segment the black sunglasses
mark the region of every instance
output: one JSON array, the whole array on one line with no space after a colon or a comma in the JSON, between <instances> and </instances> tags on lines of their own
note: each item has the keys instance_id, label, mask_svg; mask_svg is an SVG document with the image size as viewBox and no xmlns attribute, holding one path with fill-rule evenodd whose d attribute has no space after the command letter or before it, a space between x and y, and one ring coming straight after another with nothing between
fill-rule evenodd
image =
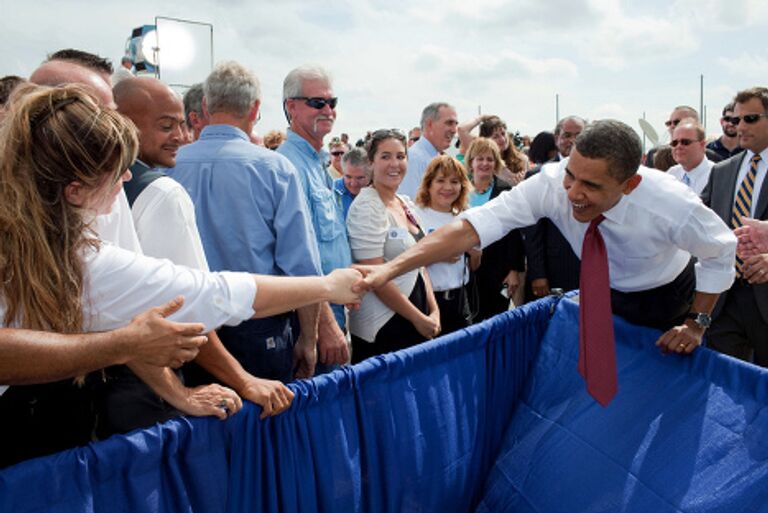
<instances>
[{"instance_id":1,"label":"black sunglasses","mask_svg":"<svg viewBox=\"0 0 768 513\"><path fill-rule=\"evenodd\" d=\"M684 138L680 139L676 139L671 141L670 144L673 148L678 146L678 144L682 144L684 146L688 146L694 142L698 142L690 139L687 139Z\"/></svg>"},{"instance_id":2,"label":"black sunglasses","mask_svg":"<svg viewBox=\"0 0 768 513\"><path fill-rule=\"evenodd\" d=\"M675 127L679 124L681 120L679 119L675 120L668 120L665 122L665 126L669 127L671 126L675 126Z\"/></svg>"},{"instance_id":3,"label":"black sunglasses","mask_svg":"<svg viewBox=\"0 0 768 513\"><path fill-rule=\"evenodd\" d=\"M747 124L753 124L758 122L761 117L766 117L766 114L746 114L743 116L737 116L725 117L723 118L725 121L734 125L738 125L742 120Z\"/></svg>"},{"instance_id":4,"label":"black sunglasses","mask_svg":"<svg viewBox=\"0 0 768 513\"><path fill-rule=\"evenodd\" d=\"M323 109L327 105L334 110L338 102L338 98L336 97L327 98L317 97L293 97L289 99L296 100L303 100L307 106L319 110Z\"/></svg>"},{"instance_id":5,"label":"black sunglasses","mask_svg":"<svg viewBox=\"0 0 768 513\"><path fill-rule=\"evenodd\" d=\"M410 140L412 142L416 142L421 138L419 137L411 137Z\"/></svg>"},{"instance_id":6,"label":"black sunglasses","mask_svg":"<svg viewBox=\"0 0 768 513\"><path fill-rule=\"evenodd\" d=\"M330 155L337 157L342 156L346 153L343 151L333 151L329 153L332 154Z\"/></svg>"}]
</instances>

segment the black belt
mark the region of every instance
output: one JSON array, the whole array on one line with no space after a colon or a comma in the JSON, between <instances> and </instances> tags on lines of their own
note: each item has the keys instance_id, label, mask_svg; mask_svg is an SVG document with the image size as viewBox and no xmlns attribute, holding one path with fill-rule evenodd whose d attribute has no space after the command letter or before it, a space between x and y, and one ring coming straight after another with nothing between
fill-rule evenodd
<instances>
[{"instance_id":1,"label":"black belt","mask_svg":"<svg viewBox=\"0 0 768 513\"><path fill-rule=\"evenodd\" d=\"M457 288L443 291L435 291L436 296L441 298L446 301L450 301L458 297L459 297L462 287Z\"/></svg>"}]
</instances>

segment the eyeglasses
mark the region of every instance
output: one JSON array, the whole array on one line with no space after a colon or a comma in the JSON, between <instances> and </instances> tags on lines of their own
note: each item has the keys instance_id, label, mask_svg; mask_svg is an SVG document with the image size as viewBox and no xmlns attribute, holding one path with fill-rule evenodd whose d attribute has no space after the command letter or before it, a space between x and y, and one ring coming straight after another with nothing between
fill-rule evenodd
<instances>
[{"instance_id":1,"label":"eyeglasses","mask_svg":"<svg viewBox=\"0 0 768 513\"><path fill-rule=\"evenodd\" d=\"M668 120L665 122L665 126L670 127L674 126L676 128L681 121L680 119L676 119L674 120Z\"/></svg>"},{"instance_id":2,"label":"eyeglasses","mask_svg":"<svg viewBox=\"0 0 768 513\"><path fill-rule=\"evenodd\" d=\"M419 137L412 137L408 140L411 142L416 142L421 138Z\"/></svg>"},{"instance_id":3,"label":"eyeglasses","mask_svg":"<svg viewBox=\"0 0 768 513\"><path fill-rule=\"evenodd\" d=\"M738 116L724 117L723 119L728 122L734 125L738 125L742 120L747 124L753 124L758 122L761 117L766 117L766 114L746 114L743 116Z\"/></svg>"},{"instance_id":4,"label":"eyeglasses","mask_svg":"<svg viewBox=\"0 0 768 513\"><path fill-rule=\"evenodd\" d=\"M684 146L688 146L693 143L699 141L695 141L690 139L681 138L683 139L675 139L670 142L671 147L677 147L680 143Z\"/></svg>"},{"instance_id":5,"label":"eyeglasses","mask_svg":"<svg viewBox=\"0 0 768 513\"><path fill-rule=\"evenodd\" d=\"M303 100L306 105L317 110L322 110L327 104L331 109L335 109L338 102L338 98L336 97L327 98L317 97L293 97L289 99L296 100Z\"/></svg>"},{"instance_id":6,"label":"eyeglasses","mask_svg":"<svg viewBox=\"0 0 768 513\"><path fill-rule=\"evenodd\" d=\"M340 157L344 155L346 153L343 151L334 151L330 152L330 154L335 157Z\"/></svg>"}]
</instances>

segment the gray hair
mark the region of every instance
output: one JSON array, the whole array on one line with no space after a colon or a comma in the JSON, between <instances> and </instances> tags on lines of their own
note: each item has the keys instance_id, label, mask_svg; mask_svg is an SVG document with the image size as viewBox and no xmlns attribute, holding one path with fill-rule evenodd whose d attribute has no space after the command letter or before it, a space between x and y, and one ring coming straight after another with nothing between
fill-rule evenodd
<instances>
[{"instance_id":1,"label":"gray hair","mask_svg":"<svg viewBox=\"0 0 768 513\"><path fill-rule=\"evenodd\" d=\"M256 101L261 99L260 83L258 79L251 71L235 61L227 61L217 65L205 81L203 87L208 113L213 114L219 112L224 112L241 117L246 116Z\"/></svg>"},{"instance_id":2,"label":"gray hair","mask_svg":"<svg viewBox=\"0 0 768 513\"><path fill-rule=\"evenodd\" d=\"M610 175L621 183L632 177L637 171L642 159L642 146L639 136L631 127L619 121L609 119L596 121L586 126L584 130L575 141L575 149L583 156L590 159L603 159L607 161Z\"/></svg>"},{"instance_id":3,"label":"gray hair","mask_svg":"<svg viewBox=\"0 0 768 513\"><path fill-rule=\"evenodd\" d=\"M368 160L365 150L361 147L355 147L346 152L342 157L342 167L345 168L347 164L355 166L367 166Z\"/></svg>"},{"instance_id":4,"label":"gray hair","mask_svg":"<svg viewBox=\"0 0 768 513\"><path fill-rule=\"evenodd\" d=\"M303 65L290 71L284 80L283 87L283 101L291 98L303 96L303 88L304 82L316 80L320 81L329 86L332 86L332 77L326 70L318 65Z\"/></svg>"},{"instance_id":5,"label":"gray hair","mask_svg":"<svg viewBox=\"0 0 768 513\"><path fill-rule=\"evenodd\" d=\"M560 119L557 123L553 133L555 137L559 136L559 135L562 130L563 125L568 121L573 121L580 124L584 126L587 124L585 119L579 116L571 115Z\"/></svg>"},{"instance_id":6,"label":"gray hair","mask_svg":"<svg viewBox=\"0 0 768 513\"><path fill-rule=\"evenodd\" d=\"M423 109L421 117L420 126L422 130L424 130L429 119L435 121L439 119L439 109L444 107L453 109L453 106L445 102L435 102L428 105Z\"/></svg>"},{"instance_id":7,"label":"gray hair","mask_svg":"<svg viewBox=\"0 0 768 513\"><path fill-rule=\"evenodd\" d=\"M183 100L185 115L185 119L188 125L190 125L189 114L193 112L197 113L202 117L202 100L204 93L202 83L196 83L188 89L184 95Z\"/></svg>"}]
</instances>

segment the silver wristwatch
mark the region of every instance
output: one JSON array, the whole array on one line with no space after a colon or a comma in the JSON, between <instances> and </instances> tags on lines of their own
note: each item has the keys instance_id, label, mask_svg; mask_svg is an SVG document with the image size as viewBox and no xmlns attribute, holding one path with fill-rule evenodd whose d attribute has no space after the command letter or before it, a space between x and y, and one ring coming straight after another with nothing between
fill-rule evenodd
<instances>
[{"instance_id":1,"label":"silver wristwatch","mask_svg":"<svg viewBox=\"0 0 768 513\"><path fill-rule=\"evenodd\" d=\"M706 329L710 327L711 323L711 319L710 315L706 313L696 312L690 312L685 316L690 319L693 319L696 324L701 328Z\"/></svg>"}]
</instances>

